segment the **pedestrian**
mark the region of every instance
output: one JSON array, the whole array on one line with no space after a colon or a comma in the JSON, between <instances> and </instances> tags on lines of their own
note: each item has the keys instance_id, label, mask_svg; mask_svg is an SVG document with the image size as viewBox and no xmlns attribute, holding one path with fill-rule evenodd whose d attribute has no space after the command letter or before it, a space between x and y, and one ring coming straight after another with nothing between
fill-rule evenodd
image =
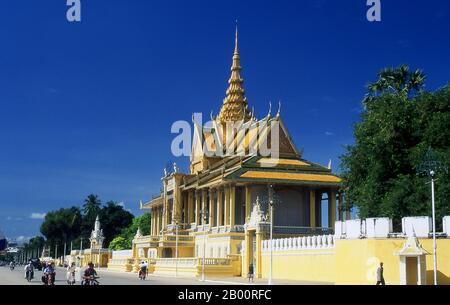
<instances>
[{"instance_id":1,"label":"pedestrian","mask_svg":"<svg viewBox=\"0 0 450 305\"><path fill-rule=\"evenodd\" d=\"M375 285L385 285L384 272L383 262L381 262L380 265L377 270L377 284Z\"/></svg>"},{"instance_id":2,"label":"pedestrian","mask_svg":"<svg viewBox=\"0 0 450 305\"><path fill-rule=\"evenodd\" d=\"M67 267L67 271L66 275L67 283L70 285L74 285L76 282L75 275L76 269L75 262L72 262L70 266Z\"/></svg>"},{"instance_id":3,"label":"pedestrian","mask_svg":"<svg viewBox=\"0 0 450 305\"><path fill-rule=\"evenodd\" d=\"M248 277L250 283L250 281L254 282L254 267L252 263L249 266Z\"/></svg>"}]
</instances>

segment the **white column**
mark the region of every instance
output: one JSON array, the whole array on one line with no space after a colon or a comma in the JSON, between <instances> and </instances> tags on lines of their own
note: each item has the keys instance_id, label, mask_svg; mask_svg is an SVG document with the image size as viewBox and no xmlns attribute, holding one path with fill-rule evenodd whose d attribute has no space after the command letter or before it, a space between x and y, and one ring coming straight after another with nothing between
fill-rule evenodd
<instances>
[{"instance_id":1,"label":"white column","mask_svg":"<svg viewBox=\"0 0 450 305\"><path fill-rule=\"evenodd\" d=\"M400 256L400 285L406 285L406 260L405 256Z\"/></svg>"},{"instance_id":2,"label":"white column","mask_svg":"<svg viewBox=\"0 0 450 305\"><path fill-rule=\"evenodd\" d=\"M417 265L418 271L417 275L418 273L417 285L422 285L421 270L422 272L421 267L421 260L420 256L418 257L417 258Z\"/></svg>"}]
</instances>

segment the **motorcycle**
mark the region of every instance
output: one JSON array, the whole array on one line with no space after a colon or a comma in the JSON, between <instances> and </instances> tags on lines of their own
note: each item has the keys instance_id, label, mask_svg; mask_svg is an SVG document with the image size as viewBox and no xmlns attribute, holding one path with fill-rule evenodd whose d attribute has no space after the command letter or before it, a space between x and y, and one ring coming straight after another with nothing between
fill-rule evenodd
<instances>
[{"instance_id":1,"label":"motorcycle","mask_svg":"<svg viewBox=\"0 0 450 305\"><path fill-rule=\"evenodd\" d=\"M45 285L54 285L55 281L55 273L51 273L53 274L44 274L42 277L42 281L44 284Z\"/></svg>"},{"instance_id":2,"label":"motorcycle","mask_svg":"<svg viewBox=\"0 0 450 305\"><path fill-rule=\"evenodd\" d=\"M26 278L28 282L31 282L34 277L34 273L31 271L27 271L26 274Z\"/></svg>"},{"instance_id":3,"label":"motorcycle","mask_svg":"<svg viewBox=\"0 0 450 305\"><path fill-rule=\"evenodd\" d=\"M75 271L71 272L68 272L67 277L67 281L68 285L74 285L76 283L75 276Z\"/></svg>"},{"instance_id":4,"label":"motorcycle","mask_svg":"<svg viewBox=\"0 0 450 305\"><path fill-rule=\"evenodd\" d=\"M146 278L146 271L140 270L139 273L139 279L141 280L145 280Z\"/></svg>"},{"instance_id":5,"label":"motorcycle","mask_svg":"<svg viewBox=\"0 0 450 305\"><path fill-rule=\"evenodd\" d=\"M89 285L96 286L100 284L97 280L98 279L101 277L92 276L88 276L90 277L84 277L83 282L82 280L81 285Z\"/></svg>"}]
</instances>

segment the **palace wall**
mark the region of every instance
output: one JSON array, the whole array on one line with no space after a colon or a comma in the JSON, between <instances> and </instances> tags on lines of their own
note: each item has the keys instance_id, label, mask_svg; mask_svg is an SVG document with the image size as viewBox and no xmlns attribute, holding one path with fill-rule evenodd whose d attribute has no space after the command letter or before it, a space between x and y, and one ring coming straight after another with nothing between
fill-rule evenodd
<instances>
[{"instance_id":1,"label":"palace wall","mask_svg":"<svg viewBox=\"0 0 450 305\"><path fill-rule=\"evenodd\" d=\"M377 272L380 262L384 262L384 277L387 284L399 285L403 276L407 283L415 283L418 275L411 275L417 268L417 259L414 264L408 263L406 269L406 275L402 273L399 252L403 248L408 237L416 236L422 248L428 254L424 254L426 278L426 284L433 284L433 240L430 234L431 229L427 217L410 217L403 219L404 228L402 233L392 233L390 220L386 219L354 220L345 222L344 228L340 227L342 223L336 222L337 231L335 235L279 239L273 241L272 256L272 276L275 282L277 279L342 284L374 285L377 280ZM438 284L450 285L450 228L445 228L449 220L447 216L444 220L444 232L438 233L437 246L437 258ZM268 278L270 270L270 253L269 240L263 241L261 257L262 261L262 278ZM410 230L411 225L418 230ZM375 227L372 223L378 223ZM420 238L416 232L420 232Z\"/></svg>"},{"instance_id":2,"label":"palace wall","mask_svg":"<svg viewBox=\"0 0 450 305\"><path fill-rule=\"evenodd\" d=\"M380 262L384 262L384 275L386 284L400 285L400 259L395 253L399 251L405 243L405 239L360 239L358 240L336 240L335 249L295 250L282 250L273 252L272 273L273 279L292 280L325 283L334 283L340 285L373 285L377 282L376 272ZM438 257L437 262L438 268L438 284L450 285L450 239L437 239ZM432 239L418 239L425 250L430 253L426 257L426 276L428 285L433 283L433 268ZM270 254L266 250L262 255L262 278L269 278L269 266Z\"/></svg>"}]
</instances>

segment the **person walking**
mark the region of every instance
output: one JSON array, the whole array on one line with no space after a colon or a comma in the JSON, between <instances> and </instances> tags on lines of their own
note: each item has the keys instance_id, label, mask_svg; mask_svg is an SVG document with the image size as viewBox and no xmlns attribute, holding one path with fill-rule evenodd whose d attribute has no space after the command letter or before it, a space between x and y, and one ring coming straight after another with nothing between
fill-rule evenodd
<instances>
[{"instance_id":1,"label":"person walking","mask_svg":"<svg viewBox=\"0 0 450 305\"><path fill-rule=\"evenodd\" d=\"M375 285L385 285L384 272L383 262L381 262L380 265L377 270L377 284Z\"/></svg>"},{"instance_id":2,"label":"person walking","mask_svg":"<svg viewBox=\"0 0 450 305\"><path fill-rule=\"evenodd\" d=\"M250 282L254 282L254 267L252 263L249 265L248 278L249 282L252 281Z\"/></svg>"}]
</instances>

